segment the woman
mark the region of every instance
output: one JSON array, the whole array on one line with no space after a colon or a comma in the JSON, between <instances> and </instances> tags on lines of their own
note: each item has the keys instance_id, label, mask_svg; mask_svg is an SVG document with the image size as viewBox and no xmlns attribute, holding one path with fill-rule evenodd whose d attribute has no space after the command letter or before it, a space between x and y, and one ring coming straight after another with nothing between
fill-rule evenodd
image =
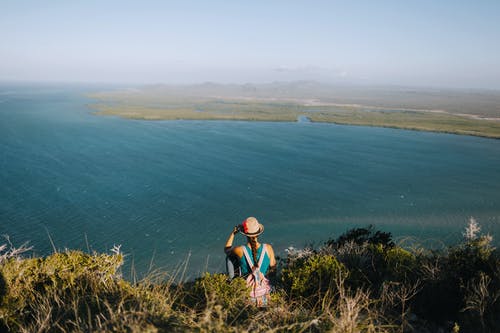
<instances>
[{"instance_id":1,"label":"woman","mask_svg":"<svg viewBox=\"0 0 500 333\"><path fill-rule=\"evenodd\" d=\"M254 217L248 217L241 225L235 226L228 238L224 249L227 256L226 261L229 278L234 278L234 266L239 267L239 275L247 279L247 284L253 289L250 294L251 298L259 306L263 306L267 304L267 298L270 288L268 280L264 277L275 270L276 262L272 246L268 244L259 243L258 237L264 230L264 226ZM239 232L247 237L247 244L242 246L232 247L234 236Z\"/></svg>"}]
</instances>

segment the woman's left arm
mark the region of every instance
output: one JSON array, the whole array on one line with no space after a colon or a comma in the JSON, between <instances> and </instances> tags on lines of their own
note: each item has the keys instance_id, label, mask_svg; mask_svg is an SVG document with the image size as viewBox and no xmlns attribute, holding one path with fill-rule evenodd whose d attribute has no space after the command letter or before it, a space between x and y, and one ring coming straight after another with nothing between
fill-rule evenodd
<instances>
[{"instance_id":1,"label":"woman's left arm","mask_svg":"<svg viewBox=\"0 0 500 333\"><path fill-rule=\"evenodd\" d=\"M271 245L268 244L266 245L268 253L270 260L270 267L275 267L276 265L276 260L275 258L274 251Z\"/></svg>"}]
</instances>

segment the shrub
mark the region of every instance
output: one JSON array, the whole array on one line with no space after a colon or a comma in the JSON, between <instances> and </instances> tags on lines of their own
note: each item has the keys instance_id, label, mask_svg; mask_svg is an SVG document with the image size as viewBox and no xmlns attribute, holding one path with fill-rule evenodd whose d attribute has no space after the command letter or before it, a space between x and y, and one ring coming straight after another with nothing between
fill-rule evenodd
<instances>
[{"instance_id":1,"label":"shrub","mask_svg":"<svg viewBox=\"0 0 500 333\"><path fill-rule=\"evenodd\" d=\"M416 256L409 251L404 249L400 247L394 247L389 249L384 252L385 270L386 274L385 279L389 279L395 281L403 281L414 278L418 267L417 263Z\"/></svg>"},{"instance_id":2,"label":"shrub","mask_svg":"<svg viewBox=\"0 0 500 333\"><path fill-rule=\"evenodd\" d=\"M117 273L123 259L121 254L108 255L88 254L78 251L68 251L60 253L56 253L45 258L37 258L27 259L11 258L0 265L0 271L5 281L6 289L1 308L1 319L7 327L15 327L20 324L35 327L41 324L40 320L50 321L54 323L67 322L76 322L76 317L84 317L89 320L96 320L91 315L105 312L106 303L113 303L124 297L121 294L124 289L117 282L119 277Z\"/></svg>"},{"instance_id":3,"label":"shrub","mask_svg":"<svg viewBox=\"0 0 500 333\"><path fill-rule=\"evenodd\" d=\"M364 228L356 228L348 230L348 231L340 236L336 240L330 239L324 244L329 247L339 248L343 246L347 243L353 242L358 245L368 244L381 245L385 248L390 248L395 245L392 239L392 234L388 232L383 232L378 230L374 231L373 225L369 225L368 227Z\"/></svg>"},{"instance_id":4,"label":"shrub","mask_svg":"<svg viewBox=\"0 0 500 333\"><path fill-rule=\"evenodd\" d=\"M67 251L42 258L21 259L19 249L9 249L0 245L0 332L182 332L186 331L209 332L269 331L312 332L330 331L341 332L388 332L423 331L495 332L499 326L500 300L500 255L491 245L491 237L479 235L478 223L469 226L463 243L443 250L407 250L393 244L389 234L369 229L355 229L318 249L308 248L302 250L290 249L288 257L278 272L280 283L271 295L272 303L265 311L246 304L249 292L243 279L228 280L225 274L206 274L192 282L174 284L174 278L159 272L133 285L120 277L121 254L88 254L78 251Z\"/></svg>"},{"instance_id":5,"label":"shrub","mask_svg":"<svg viewBox=\"0 0 500 333\"><path fill-rule=\"evenodd\" d=\"M457 245L448 247L447 251L430 253L419 257L418 261L421 268L417 275L422 277L423 286L415 302L415 309L418 314L424 317L437 322L447 321L460 321L462 329L473 328L479 324L483 326L489 323L490 327L494 327L500 310L498 299L500 290L500 277L497 273L500 262L498 254L491 245L492 236L479 234L480 228L475 220L471 219L464 233L464 241Z\"/></svg>"},{"instance_id":6,"label":"shrub","mask_svg":"<svg viewBox=\"0 0 500 333\"><path fill-rule=\"evenodd\" d=\"M282 269L282 281L284 286L287 291L292 296L308 297L323 296L328 292L335 290L336 282L340 279L344 279L348 273L346 269L333 255L313 254L314 255L297 260Z\"/></svg>"},{"instance_id":7,"label":"shrub","mask_svg":"<svg viewBox=\"0 0 500 333\"><path fill-rule=\"evenodd\" d=\"M246 303L249 293L245 280L241 278L237 278L229 280L226 274L217 274L205 273L202 277L196 280L193 289L194 294L198 296L199 301L204 304L211 302L221 305L226 308L235 307L240 307Z\"/></svg>"},{"instance_id":8,"label":"shrub","mask_svg":"<svg viewBox=\"0 0 500 333\"><path fill-rule=\"evenodd\" d=\"M378 290L384 281L388 279L403 279L408 272L408 270L414 266L414 258L408 251L396 246L392 240L391 233L377 230L371 225L365 228L357 228L349 230L336 239L331 239L326 242L324 247L319 250L320 253L328 253L337 257L339 261L343 263L350 272L349 280L347 282L352 288L363 287Z\"/></svg>"},{"instance_id":9,"label":"shrub","mask_svg":"<svg viewBox=\"0 0 500 333\"><path fill-rule=\"evenodd\" d=\"M39 294L49 294L56 291L62 294L68 290L77 290L81 294L100 285L105 286L115 281L117 271L123 261L122 254L114 255L92 255L77 251L68 251L61 253L56 253L44 258L37 258L20 260L11 259L1 264L1 270L7 285L8 292L4 299L7 304L15 303L19 307L24 307Z\"/></svg>"},{"instance_id":10,"label":"shrub","mask_svg":"<svg viewBox=\"0 0 500 333\"><path fill-rule=\"evenodd\" d=\"M337 248L328 247L319 251L322 253L328 253L335 256L349 271L349 278L347 282L351 288L356 288L360 287L374 290L378 290L385 280L396 281L403 281L414 275L418 267L417 263L416 256L410 252L398 246L388 247L381 244L373 244L367 243L361 244L357 244L353 242L348 242Z\"/></svg>"},{"instance_id":11,"label":"shrub","mask_svg":"<svg viewBox=\"0 0 500 333\"><path fill-rule=\"evenodd\" d=\"M205 273L202 277L196 280L190 293L194 301L193 303L194 307L201 310L205 310L219 305L227 311L227 317L225 320L233 320L240 316L243 318L246 313L244 309L248 307L249 293L245 280L241 278L236 278L231 280L224 274L215 274Z\"/></svg>"},{"instance_id":12,"label":"shrub","mask_svg":"<svg viewBox=\"0 0 500 333\"><path fill-rule=\"evenodd\" d=\"M7 292L7 288L5 279L3 276L2 272L0 270L0 306L2 305L4 296L5 296Z\"/></svg>"}]
</instances>

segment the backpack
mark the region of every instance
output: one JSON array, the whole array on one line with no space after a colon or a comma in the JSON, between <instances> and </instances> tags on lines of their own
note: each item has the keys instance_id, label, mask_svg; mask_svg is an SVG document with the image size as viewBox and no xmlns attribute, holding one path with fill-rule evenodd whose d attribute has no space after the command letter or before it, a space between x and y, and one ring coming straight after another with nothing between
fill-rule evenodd
<instances>
[{"instance_id":1,"label":"backpack","mask_svg":"<svg viewBox=\"0 0 500 333\"><path fill-rule=\"evenodd\" d=\"M264 258L267 251L265 244L262 244L263 248L261 252L258 264L258 267L254 266L253 261L246 247L243 247L244 255L249 267L251 267L252 271L246 279L247 286L250 288L250 303L251 303L259 307L267 306L270 294L271 287L269 281L260 270Z\"/></svg>"}]
</instances>

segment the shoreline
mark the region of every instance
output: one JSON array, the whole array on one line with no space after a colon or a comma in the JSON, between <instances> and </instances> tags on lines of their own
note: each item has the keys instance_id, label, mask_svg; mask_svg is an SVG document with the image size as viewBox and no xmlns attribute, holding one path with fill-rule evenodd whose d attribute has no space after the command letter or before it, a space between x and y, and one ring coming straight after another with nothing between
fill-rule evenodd
<instances>
[{"instance_id":1,"label":"shoreline","mask_svg":"<svg viewBox=\"0 0 500 333\"><path fill-rule=\"evenodd\" d=\"M376 111L356 111L356 114L348 114L349 111L344 111L345 115L344 119L318 119L313 112L296 112L284 114L278 114L275 116L258 116L250 114L215 114L203 111L197 111L185 110L172 114L167 110L163 109L164 114L157 109L139 108L135 110L128 107L111 106L99 104L90 104L86 106L93 111L92 114L98 116L117 116L123 119L154 121L192 120L197 121L233 121L294 122L298 122L299 116L304 116L308 117L310 123L327 123L339 125L360 126L376 127L439 133L473 136L492 139L500 139L500 118L490 119L468 114L469 115L462 114L458 115L445 111L417 110L395 111L386 111L387 109L380 108ZM394 122L381 120L377 121L368 120L364 121L357 113L365 113L367 116L374 112L389 113L396 115L408 112L435 115L443 115L447 117L465 119L465 121L472 121L498 124L498 130L492 133L475 130L473 126L456 129L450 127L446 128L438 128L434 127L428 122L419 123L410 121L396 124Z\"/></svg>"},{"instance_id":2,"label":"shoreline","mask_svg":"<svg viewBox=\"0 0 500 333\"><path fill-rule=\"evenodd\" d=\"M385 90L378 91L366 90L332 89L327 86L320 86L310 89L306 86L291 83L286 85L275 84L270 86L262 85L243 86L235 85L196 85L183 87L175 86L163 86L145 87L133 90L105 91L87 94L94 102L87 106L97 115L110 115L128 119L145 120L218 120L243 121L296 122L307 117L309 122L378 127L445 133L500 139L500 95L482 95L454 92L446 92L435 94L424 92Z\"/></svg>"},{"instance_id":3,"label":"shoreline","mask_svg":"<svg viewBox=\"0 0 500 333\"><path fill-rule=\"evenodd\" d=\"M329 103L316 99L270 98L261 98L240 97L229 99L235 101L246 100L250 102L254 101L271 102L289 102L308 107L313 107L332 106L342 108L362 109L369 110L387 111L389 110L395 112L399 111L404 112L408 111L411 112L421 112L438 113L450 115L460 116L472 119L495 121L500 121L500 117L490 117L467 113L454 113L441 109L408 108L406 107L395 108L391 107L383 107L374 105L370 105L353 103ZM228 99L223 96L211 96L209 97L220 99Z\"/></svg>"}]
</instances>

